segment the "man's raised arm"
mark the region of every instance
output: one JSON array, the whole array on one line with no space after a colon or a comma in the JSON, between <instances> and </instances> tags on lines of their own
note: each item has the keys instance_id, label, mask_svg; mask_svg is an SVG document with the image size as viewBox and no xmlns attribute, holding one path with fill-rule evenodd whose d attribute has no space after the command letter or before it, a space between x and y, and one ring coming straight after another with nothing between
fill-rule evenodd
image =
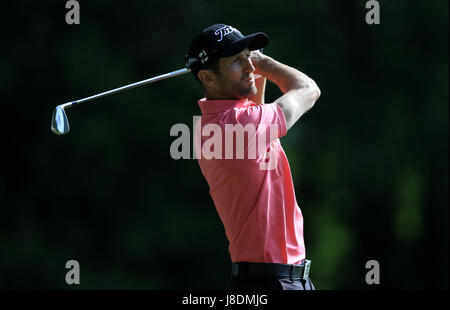
<instances>
[{"instance_id":1,"label":"man's raised arm","mask_svg":"<svg viewBox=\"0 0 450 310\"><path fill-rule=\"evenodd\" d=\"M256 96L250 98L252 101L258 105L260 104L264 104L265 102L265 96L266 78L263 76L262 76L255 80L255 85L258 91L257 92Z\"/></svg>"},{"instance_id":2,"label":"man's raised arm","mask_svg":"<svg viewBox=\"0 0 450 310\"><path fill-rule=\"evenodd\" d=\"M277 61L272 58L257 51L252 51L252 61L255 68L255 74L259 74L273 82L280 88L284 95L273 102L279 106L283 112L286 120L287 130L306 112L313 107L314 103L319 97L321 93L316 83L306 75L298 70L283 64Z\"/></svg>"}]
</instances>

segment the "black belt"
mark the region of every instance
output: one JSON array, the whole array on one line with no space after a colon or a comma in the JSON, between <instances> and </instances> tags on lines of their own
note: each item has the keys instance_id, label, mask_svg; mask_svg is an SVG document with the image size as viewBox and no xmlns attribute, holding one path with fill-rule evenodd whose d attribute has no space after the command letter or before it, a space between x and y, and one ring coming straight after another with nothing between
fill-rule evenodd
<instances>
[{"instance_id":1,"label":"black belt","mask_svg":"<svg viewBox=\"0 0 450 310\"><path fill-rule=\"evenodd\" d=\"M248 262L234 263L232 265L232 276L243 278L255 276L278 277L285 277L305 279L309 277L311 261L309 260L305 260L299 265L286 264L272 263L246 263Z\"/></svg>"}]
</instances>

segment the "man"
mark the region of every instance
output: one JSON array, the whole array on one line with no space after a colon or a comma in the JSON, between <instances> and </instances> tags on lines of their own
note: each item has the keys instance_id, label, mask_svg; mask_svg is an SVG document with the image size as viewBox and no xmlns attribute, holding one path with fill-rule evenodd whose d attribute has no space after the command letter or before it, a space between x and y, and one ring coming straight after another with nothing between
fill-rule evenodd
<instances>
[{"instance_id":1,"label":"man","mask_svg":"<svg viewBox=\"0 0 450 310\"><path fill-rule=\"evenodd\" d=\"M297 204L289 164L279 140L315 102L321 94L315 82L304 74L265 55L258 51L267 45L269 40L266 34L260 32L244 37L236 28L223 24L216 24L204 29L192 42L185 63L203 87L205 98L198 101L202 115L196 127L196 151L200 168L210 187L210 194L224 226L232 262L232 274L230 288L256 288L282 290L308 290L315 289L309 277L310 261L306 259L303 235L303 216ZM264 97L266 78L275 83L284 94L271 104L265 104Z\"/></svg>"}]
</instances>

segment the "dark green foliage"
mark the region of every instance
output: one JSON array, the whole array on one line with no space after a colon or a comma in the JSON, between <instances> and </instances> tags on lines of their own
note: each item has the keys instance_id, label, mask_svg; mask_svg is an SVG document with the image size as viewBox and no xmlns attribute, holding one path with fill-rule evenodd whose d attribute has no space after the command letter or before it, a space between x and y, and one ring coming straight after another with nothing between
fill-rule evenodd
<instances>
[{"instance_id":1,"label":"dark green foliage","mask_svg":"<svg viewBox=\"0 0 450 310\"><path fill-rule=\"evenodd\" d=\"M381 25L365 24L365 1L181 1L81 1L81 25L65 24L64 0L51 4L33 1L14 1L5 8L0 63L1 122L0 219L0 288L33 288L74 289L65 284L65 262L71 259L79 260L81 272L81 289L137 289L224 288L228 284L230 264L224 231L209 194L209 189L195 160L173 160L170 156L170 127L182 122L192 128L192 116L201 114L196 101L202 97L201 88L190 74L104 98L67 111L72 130L67 136L56 136L50 132L51 111L56 105L181 68L191 38L204 27L217 22L229 23L245 33L264 31L272 39L265 53L308 74L317 82L323 94L315 106L281 140L290 161L298 202L303 212L307 255L312 261L311 277L318 289L374 289L365 283L365 263L372 259L380 262L382 288L448 288L448 98L448 1L381 1ZM282 94L275 85L269 83L266 96L268 103Z\"/></svg>"}]
</instances>

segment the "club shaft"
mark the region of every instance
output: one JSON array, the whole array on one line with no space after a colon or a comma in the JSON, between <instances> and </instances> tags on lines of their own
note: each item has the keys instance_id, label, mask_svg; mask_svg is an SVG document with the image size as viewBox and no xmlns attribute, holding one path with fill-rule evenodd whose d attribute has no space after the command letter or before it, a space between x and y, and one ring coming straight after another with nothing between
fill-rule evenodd
<instances>
[{"instance_id":1,"label":"club shaft","mask_svg":"<svg viewBox=\"0 0 450 310\"><path fill-rule=\"evenodd\" d=\"M190 69L185 68L178 70L174 71L154 77L127 85L114 89L98 94L64 104L64 108L68 108L89 101L120 92L137 87L141 86L158 81L169 78L184 74L190 72Z\"/></svg>"}]
</instances>

